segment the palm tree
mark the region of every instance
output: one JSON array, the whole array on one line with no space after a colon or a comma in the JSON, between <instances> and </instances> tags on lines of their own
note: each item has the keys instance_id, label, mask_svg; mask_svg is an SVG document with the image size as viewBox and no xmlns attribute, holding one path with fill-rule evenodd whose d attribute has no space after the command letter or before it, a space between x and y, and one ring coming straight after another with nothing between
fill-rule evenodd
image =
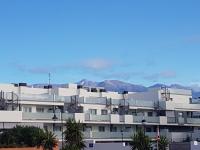
<instances>
[{"instance_id":1,"label":"palm tree","mask_svg":"<svg viewBox=\"0 0 200 150\"><path fill-rule=\"evenodd\" d=\"M52 148L57 146L57 142L56 137L51 131L45 130L41 144L41 145L43 148L43 150L52 150L54 149Z\"/></svg>"},{"instance_id":2,"label":"palm tree","mask_svg":"<svg viewBox=\"0 0 200 150\"><path fill-rule=\"evenodd\" d=\"M150 138L144 134L145 133L141 130L140 130L130 138L133 140L130 142L131 148L133 150L149 150L151 149L151 145Z\"/></svg>"},{"instance_id":3,"label":"palm tree","mask_svg":"<svg viewBox=\"0 0 200 150\"><path fill-rule=\"evenodd\" d=\"M164 136L161 136L159 141L158 144L159 150L167 150L168 145L169 143L168 139Z\"/></svg>"},{"instance_id":4,"label":"palm tree","mask_svg":"<svg viewBox=\"0 0 200 150\"><path fill-rule=\"evenodd\" d=\"M85 147L86 147L84 142L83 139L83 135L81 130L82 128L82 124L79 122L77 122L73 119L68 119L66 122L66 130L64 131L65 137L65 149L70 150L80 150L84 148Z\"/></svg>"}]
</instances>

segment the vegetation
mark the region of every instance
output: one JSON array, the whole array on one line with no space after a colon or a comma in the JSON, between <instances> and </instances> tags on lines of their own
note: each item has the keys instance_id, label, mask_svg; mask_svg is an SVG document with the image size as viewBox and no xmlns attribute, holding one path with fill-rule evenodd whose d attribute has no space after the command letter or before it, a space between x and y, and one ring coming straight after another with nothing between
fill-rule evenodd
<instances>
[{"instance_id":1,"label":"vegetation","mask_svg":"<svg viewBox=\"0 0 200 150\"><path fill-rule=\"evenodd\" d=\"M17 126L11 129L3 130L0 134L0 147L33 147L37 146L38 147L42 146L44 150L52 150L52 147L55 147L57 143L55 136L51 132L42 130L42 129L36 127L24 126Z\"/></svg>"},{"instance_id":2,"label":"vegetation","mask_svg":"<svg viewBox=\"0 0 200 150\"><path fill-rule=\"evenodd\" d=\"M143 130L140 130L130 138L133 140L130 142L131 149L134 150L150 150L151 148L151 142L149 137L144 134Z\"/></svg>"},{"instance_id":3,"label":"vegetation","mask_svg":"<svg viewBox=\"0 0 200 150\"><path fill-rule=\"evenodd\" d=\"M56 137L51 131L45 130L43 137L43 139L40 145L41 146L42 146L44 150L53 150L53 147L56 147L57 145Z\"/></svg>"},{"instance_id":4,"label":"vegetation","mask_svg":"<svg viewBox=\"0 0 200 150\"><path fill-rule=\"evenodd\" d=\"M77 122L73 119L68 119L66 122L66 130L64 131L65 139L65 144L64 149L69 150L80 150L84 148L85 147L86 147L84 142L83 139L83 135L81 131L83 127L81 126L83 125L79 123L81 122Z\"/></svg>"},{"instance_id":5,"label":"vegetation","mask_svg":"<svg viewBox=\"0 0 200 150\"><path fill-rule=\"evenodd\" d=\"M162 136L161 136L159 141L158 144L159 150L167 150L169 143L168 139L166 137Z\"/></svg>"}]
</instances>

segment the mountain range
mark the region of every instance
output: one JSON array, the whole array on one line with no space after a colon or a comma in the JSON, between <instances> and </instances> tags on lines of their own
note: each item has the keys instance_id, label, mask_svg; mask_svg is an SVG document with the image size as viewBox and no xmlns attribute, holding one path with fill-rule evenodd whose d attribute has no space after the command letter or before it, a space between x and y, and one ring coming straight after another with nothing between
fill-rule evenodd
<instances>
[{"instance_id":1,"label":"mountain range","mask_svg":"<svg viewBox=\"0 0 200 150\"><path fill-rule=\"evenodd\" d=\"M124 92L122 91L137 92L142 92L146 91L150 88L153 88L165 86L170 88L187 89L191 89L194 98L200 97L200 87L198 86L185 86L178 84L165 85L165 84L158 83L148 87L146 86L135 84L130 83L117 80L107 80L100 82L93 81L85 79L81 79L83 80L76 82L76 84L85 86L96 87L104 87L107 91ZM65 87L66 84L53 84L53 87ZM42 87L47 84L34 84L33 87Z\"/></svg>"},{"instance_id":2,"label":"mountain range","mask_svg":"<svg viewBox=\"0 0 200 150\"><path fill-rule=\"evenodd\" d=\"M194 98L200 97L200 87L198 86L185 86L178 84L165 85L165 84L158 83L148 87L146 86L135 84L125 82L117 80L107 80L100 82L91 81L86 79L80 80L82 81L77 82L77 84L85 86L98 87L103 87L108 91L123 92L121 91L138 92L142 92L146 91L150 88L154 88L161 87L165 86L169 88L184 89L191 89Z\"/></svg>"}]
</instances>

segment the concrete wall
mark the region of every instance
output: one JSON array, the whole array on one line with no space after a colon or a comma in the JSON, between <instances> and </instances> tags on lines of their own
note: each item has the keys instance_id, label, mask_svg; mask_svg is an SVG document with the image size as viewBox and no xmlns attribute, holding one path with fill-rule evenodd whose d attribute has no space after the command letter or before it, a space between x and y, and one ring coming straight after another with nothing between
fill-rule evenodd
<instances>
[{"instance_id":1,"label":"concrete wall","mask_svg":"<svg viewBox=\"0 0 200 150\"><path fill-rule=\"evenodd\" d=\"M145 92L141 92L130 94L129 94L128 98L132 99L131 98L138 100L143 100L154 101L158 101L159 97L158 89L149 89L149 91Z\"/></svg>"},{"instance_id":2,"label":"concrete wall","mask_svg":"<svg viewBox=\"0 0 200 150\"><path fill-rule=\"evenodd\" d=\"M87 146L88 147L83 150L131 150L130 146L123 146L123 144L121 143L96 143L92 145L95 146L90 148L89 145L89 143L86 144Z\"/></svg>"},{"instance_id":3,"label":"concrete wall","mask_svg":"<svg viewBox=\"0 0 200 150\"><path fill-rule=\"evenodd\" d=\"M190 143L171 143L169 146L169 150L191 150L190 147Z\"/></svg>"},{"instance_id":4,"label":"concrete wall","mask_svg":"<svg viewBox=\"0 0 200 150\"><path fill-rule=\"evenodd\" d=\"M200 142L196 142L192 141L194 142L190 142L178 143L172 143L169 145L169 149L172 150L200 150Z\"/></svg>"},{"instance_id":5,"label":"concrete wall","mask_svg":"<svg viewBox=\"0 0 200 150\"><path fill-rule=\"evenodd\" d=\"M22 112L16 111L0 111L0 122L21 122L22 120Z\"/></svg>"}]
</instances>

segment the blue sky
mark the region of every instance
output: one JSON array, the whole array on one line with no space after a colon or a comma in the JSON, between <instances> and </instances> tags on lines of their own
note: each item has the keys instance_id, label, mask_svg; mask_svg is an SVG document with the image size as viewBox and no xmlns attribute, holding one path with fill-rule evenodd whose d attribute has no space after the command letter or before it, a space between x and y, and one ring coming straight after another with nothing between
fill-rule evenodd
<instances>
[{"instance_id":1,"label":"blue sky","mask_svg":"<svg viewBox=\"0 0 200 150\"><path fill-rule=\"evenodd\" d=\"M141 1L129 0L124 1L120 0L78 0L61 0L57 1L51 0L0 0L0 63L1 70L0 77L0 82L8 83L13 82L43 83L48 81L48 72L52 72L52 83L62 83L75 82L84 78L97 81L115 79L139 84L150 85L158 82L167 84L176 83L185 85L200 84L200 71L199 67L200 61L200 0L186 0L168 0L164 1L156 0L145 0Z\"/></svg>"}]
</instances>

